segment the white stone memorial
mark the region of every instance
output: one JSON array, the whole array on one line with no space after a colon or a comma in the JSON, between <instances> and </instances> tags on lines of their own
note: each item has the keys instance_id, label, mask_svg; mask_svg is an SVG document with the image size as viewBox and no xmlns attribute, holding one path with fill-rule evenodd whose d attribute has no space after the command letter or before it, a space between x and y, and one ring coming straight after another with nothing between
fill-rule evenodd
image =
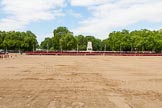
<instances>
[{"instance_id":1,"label":"white stone memorial","mask_svg":"<svg viewBox=\"0 0 162 108\"><path fill-rule=\"evenodd\" d=\"M87 51L93 51L92 42L90 40L87 45Z\"/></svg>"}]
</instances>

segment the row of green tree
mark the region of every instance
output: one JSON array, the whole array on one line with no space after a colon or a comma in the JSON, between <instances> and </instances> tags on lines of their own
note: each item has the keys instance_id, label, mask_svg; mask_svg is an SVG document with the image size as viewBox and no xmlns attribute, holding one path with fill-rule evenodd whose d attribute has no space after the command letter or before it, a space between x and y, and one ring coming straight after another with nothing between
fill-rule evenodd
<instances>
[{"instance_id":1,"label":"row of green tree","mask_svg":"<svg viewBox=\"0 0 162 108\"><path fill-rule=\"evenodd\" d=\"M46 48L53 50L61 51L62 50L66 51L69 50L75 50L84 51L86 50L88 41L91 41L93 44L93 50L97 51L102 50L102 41L99 39L97 39L93 36L84 36L82 35L74 36L72 32L70 31L65 27L59 27L53 31L53 35L54 35L51 39L50 37L46 38L45 39L42 43L41 41L40 47L43 49L48 49Z\"/></svg>"},{"instance_id":2,"label":"row of green tree","mask_svg":"<svg viewBox=\"0 0 162 108\"><path fill-rule=\"evenodd\" d=\"M150 51L161 52L162 50L162 32L161 30L157 31L152 31L145 29L141 29L143 30L137 30L130 32L128 30L116 31L113 32L109 34L109 38L108 38L104 40L103 41L103 45L104 43L107 47L107 50L118 51Z\"/></svg>"},{"instance_id":3,"label":"row of green tree","mask_svg":"<svg viewBox=\"0 0 162 108\"><path fill-rule=\"evenodd\" d=\"M11 31L10 32L0 31L0 49L7 50L15 50L20 51L18 50L25 51L32 51L34 47L34 50L38 45L38 44L35 34L30 31L23 32L19 32Z\"/></svg>"},{"instance_id":4,"label":"row of green tree","mask_svg":"<svg viewBox=\"0 0 162 108\"><path fill-rule=\"evenodd\" d=\"M45 40L41 43L40 47L44 49L59 50L78 50L83 51L81 50L86 50L87 42L90 41L92 42L94 51L150 51L161 52L162 50L162 31L153 31L145 29L132 31L131 32L127 31L129 30L115 31L109 34L108 38L107 38L103 40L98 39L93 36L84 36L82 35L74 36L72 32L70 31L65 27L59 27L53 31L53 35L55 35L51 38L45 38Z\"/></svg>"},{"instance_id":5,"label":"row of green tree","mask_svg":"<svg viewBox=\"0 0 162 108\"><path fill-rule=\"evenodd\" d=\"M107 38L103 40L95 38L94 36L84 36L82 35L74 36L72 32L67 29L69 28L63 27L58 27L53 31L53 35L54 36L45 38L45 40L41 42L40 46L38 46L38 41L37 43L36 35L30 31L23 32L19 32L11 31L10 32L0 31L0 49L16 50L31 51L37 48L53 50L58 51L64 50L65 51L70 50L74 50L85 51L87 46L88 41L91 41L93 46L93 50L96 51L150 51L161 52L162 50L162 31L153 31L145 29L132 31L130 32L127 30L117 31L111 32Z\"/></svg>"}]
</instances>

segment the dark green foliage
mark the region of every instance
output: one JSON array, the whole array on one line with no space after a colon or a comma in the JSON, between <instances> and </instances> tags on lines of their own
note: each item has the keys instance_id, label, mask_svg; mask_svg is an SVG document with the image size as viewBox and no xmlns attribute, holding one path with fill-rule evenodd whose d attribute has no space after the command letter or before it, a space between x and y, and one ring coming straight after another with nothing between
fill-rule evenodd
<instances>
[{"instance_id":1,"label":"dark green foliage","mask_svg":"<svg viewBox=\"0 0 162 108\"><path fill-rule=\"evenodd\" d=\"M52 38L48 37L46 38L45 39L45 40L41 42L40 47L41 45L41 49L50 49L48 48L52 49L53 44L52 40L53 42Z\"/></svg>"},{"instance_id":2,"label":"dark green foliage","mask_svg":"<svg viewBox=\"0 0 162 108\"><path fill-rule=\"evenodd\" d=\"M36 48L38 44L38 42L37 42L35 34L34 34L30 31L25 32L21 32L9 31L11 32L0 31L0 49L2 49L7 50L5 49L12 50L18 50L29 51L33 50L33 45Z\"/></svg>"},{"instance_id":3,"label":"dark green foliage","mask_svg":"<svg viewBox=\"0 0 162 108\"><path fill-rule=\"evenodd\" d=\"M162 32L158 31L152 31L145 29L141 29L143 30L137 30L130 32L128 30L118 31L113 32L109 34L109 38L106 39L102 42L108 46L107 49L107 50L118 51L149 51L161 52L162 48Z\"/></svg>"},{"instance_id":4,"label":"dark green foliage","mask_svg":"<svg viewBox=\"0 0 162 108\"><path fill-rule=\"evenodd\" d=\"M138 30L137 30L130 32L128 30L116 31L110 33L107 39L104 39L103 41L99 39L97 39L93 36L87 36L79 35L74 37L72 32L71 32L65 27L58 27L58 28L54 30L54 37L50 38L46 38L41 44L42 48L46 48L47 43L48 43L50 48L48 49L53 49L61 51L62 50L74 50L85 51L87 46L88 41L91 41L93 46L93 50L96 51L150 51L161 52L162 48L162 32L160 31L151 31L146 29ZM12 41L11 44L12 46Z\"/></svg>"},{"instance_id":5,"label":"dark green foliage","mask_svg":"<svg viewBox=\"0 0 162 108\"><path fill-rule=\"evenodd\" d=\"M150 51L161 52L162 50L162 32L161 30L157 31L151 31L146 29L131 31L130 33L128 30L116 31L110 33L107 39L102 40L98 39L97 39L93 36L84 36L82 35L74 36L72 32L67 29L69 28L63 27L59 27L53 31L53 35L55 35L51 38L45 38L45 40L41 43L40 48L60 51L64 50L65 51L70 50L74 50L85 51L87 46L88 41L91 41L93 46L93 50L96 51ZM36 36L31 31L21 32L9 31L11 32L0 31L0 49L16 50L31 51L36 48L38 47L38 43L36 39Z\"/></svg>"},{"instance_id":6,"label":"dark green foliage","mask_svg":"<svg viewBox=\"0 0 162 108\"><path fill-rule=\"evenodd\" d=\"M78 50L85 51L87 46L87 44L85 40L85 37L83 35L79 35L75 37L77 43L78 49Z\"/></svg>"},{"instance_id":7,"label":"dark green foliage","mask_svg":"<svg viewBox=\"0 0 162 108\"><path fill-rule=\"evenodd\" d=\"M53 31L54 36L53 39L53 46L55 50L61 50L60 41L61 39L62 41L64 37L69 33L71 32L65 27L59 27Z\"/></svg>"},{"instance_id":8,"label":"dark green foliage","mask_svg":"<svg viewBox=\"0 0 162 108\"><path fill-rule=\"evenodd\" d=\"M51 38L45 38L45 39L41 44L41 48L45 49L47 48L47 44L49 44L49 49L53 49L59 51L78 50L77 49L80 51L84 51L86 50L88 41L91 41L93 44L93 50L96 51L102 50L102 41L99 39L97 39L93 36L84 36L82 35L74 36L73 33L68 30L68 28L64 27L59 27L53 31L54 36Z\"/></svg>"}]
</instances>

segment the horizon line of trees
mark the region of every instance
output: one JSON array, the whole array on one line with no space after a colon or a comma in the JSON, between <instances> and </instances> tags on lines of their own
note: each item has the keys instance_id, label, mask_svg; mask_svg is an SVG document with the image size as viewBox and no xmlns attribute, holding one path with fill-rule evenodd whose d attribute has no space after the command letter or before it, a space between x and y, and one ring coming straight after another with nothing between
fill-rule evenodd
<instances>
[{"instance_id":1,"label":"horizon line of trees","mask_svg":"<svg viewBox=\"0 0 162 108\"><path fill-rule=\"evenodd\" d=\"M162 30L153 30L153 31L146 29L137 30L131 31L131 32L125 29L121 31L114 31L109 34L107 38L103 40L96 38L93 36L86 36L82 35L74 36L73 32L69 31L67 27L63 27L61 26L53 30L53 36L51 37L47 37L43 40L39 46L38 43L36 35L30 31L23 32L13 31L6 32L4 31L0 31L0 49L9 50L14 50L29 51L36 50L36 48L45 49L56 51L64 51L73 50L77 51L77 50L81 51L85 51L86 50L88 41L91 41L93 46L93 50L96 51L153 51L158 52L158 53L162 51Z\"/></svg>"},{"instance_id":2,"label":"horizon line of trees","mask_svg":"<svg viewBox=\"0 0 162 108\"><path fill-rule=\"evenodd\" d=\"M8 32L4 31L0 31L0 49L2 49L6 51L10 50L19 51L31 51L35 49L36 49L37 46L38 48L38 43L36 37L36 35L30 31L23 32L15 31L10 31Z\"/></svg>"},{"instance_id":3,"label":"horizon line of trees","mask_svg":"<svg viewBox=\"0 0 162 108\"><path fill-rule=\"evenodd\" d=\"M93 36L85 36L81 35L75 36L74 37L73 32L69 31L68 28L64 27L59 27L53 31L53 37L49 37L45 38L45 40L41 42L40 47L40 48L44 49L48 49L47 48L51 50L63 51L64 49L64 51L71 50L75 50L84 51L86 50L88 41L91 41L93 44L93 50L98 51L102 50L102 40L100 39L98 39Z\"/></svg>"},{"instance_id":4,"label":"horizon line of trees","mask_svg":"<svg viewBox=\"0 0 162 108\"><path fill-rule=\"evenodd\" d=\"M40 47L40 48L45 49L55 50L59 51L66 50L74 50L85 51L87 46L87 42L90 41L92 42L94 52L95 51L145 51L162 52L162 30L157 30L152 31L147 29L136 30L129 32L129 31L125 29L121 31L114 31L109 34L107 38L103 40L95 38L94 36L84 36L82 35L74 36L72 32L67 29L69 28L63 27L59 27L53 31L53 37L50 38L50 37L45 38L45 40L41 42Z\"/></svg>"}]
</instances>

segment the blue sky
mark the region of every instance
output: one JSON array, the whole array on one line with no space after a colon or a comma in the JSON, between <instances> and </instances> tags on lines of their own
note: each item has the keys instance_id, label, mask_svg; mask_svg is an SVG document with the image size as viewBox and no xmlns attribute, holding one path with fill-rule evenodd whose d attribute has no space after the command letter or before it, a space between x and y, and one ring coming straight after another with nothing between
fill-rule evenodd
<instances>
[{"instance_id":1,"label":"blue sky","mask_svg":"<svg viewBox=\"0 0 162 108\"><path fill-rule=\"evenodd\" d=\"M82 34L85 35L93 35L98 38L102 39L107 38L109 33L115 30L119 30L126 29L130 30L141 29L145 29L157 30L162 28L162 10L161 8L162 4L162 0L139 0L141 1L133 0L0 0L0 30L11 31L11 30L22 31L30 30L36 34L39 42L40 42L46 37L53 37L52 31L59 26L65 26L76 35Z\"/></svg>"}]
</instances>

